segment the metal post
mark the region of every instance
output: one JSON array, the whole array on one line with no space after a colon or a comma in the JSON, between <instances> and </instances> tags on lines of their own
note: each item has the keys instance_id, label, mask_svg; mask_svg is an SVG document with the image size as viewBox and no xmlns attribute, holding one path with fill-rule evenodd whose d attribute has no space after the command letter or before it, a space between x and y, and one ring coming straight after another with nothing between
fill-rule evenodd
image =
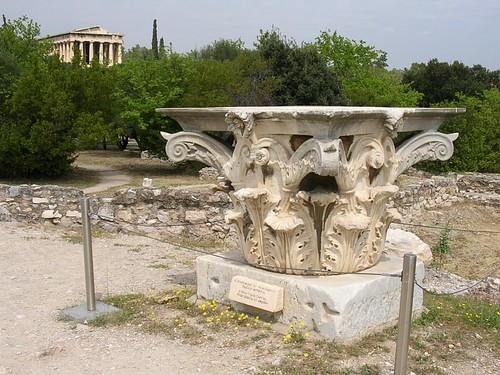
<instances>
[{"instance_id":1,"label":"metal post","mask_svg":"<svg viewBox=\"0 0 500 375\"><path fill-rule=\"evenodd\" d=\"M87 311L95 311L96 309L93 265L91 229L89 214L89 198L84 196L81 200L82 219L83 235L84 254L85 276L86 289L87 305Z\"/></svg>"},{"instance_id":2,"label":"metal post","mask_svg":"<svg viewBox=\"0 0 500 375\"><path fill-rule=\"evenodd\" d=\"M409 344L410 328L412 313L413 298L415 277L416 263L417 258L415 254L409 253L404 255L403 264L402 280L398 328L394 375L406 375Z\"/></svg>"}]
</instances>

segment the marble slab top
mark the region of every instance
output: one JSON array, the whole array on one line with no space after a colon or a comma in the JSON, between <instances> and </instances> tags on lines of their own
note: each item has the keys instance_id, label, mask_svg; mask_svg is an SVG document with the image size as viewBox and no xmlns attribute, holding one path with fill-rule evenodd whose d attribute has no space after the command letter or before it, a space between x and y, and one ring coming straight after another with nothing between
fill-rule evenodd
<instances>
[{"instance_id":1,"label":"marble slab top","mask_svg":"<svg viewBox=\"0 0 500 375\"><path fill-rule=\"evenodd\" d=\"M405 132L423 130L436 131L444 121L452 116L465 112L465 108L410 108L376 107L320 106L292 106L270 107L218 107L196 108L158 108L156 111L177 121L184 131L202 132L207 131L228 131L227 117L250 119L253 123L255 133L262 136L266 135L295 134L329 138L349 135L373 133L385 129L391 132Z\"/></svg>"}]
</instances>

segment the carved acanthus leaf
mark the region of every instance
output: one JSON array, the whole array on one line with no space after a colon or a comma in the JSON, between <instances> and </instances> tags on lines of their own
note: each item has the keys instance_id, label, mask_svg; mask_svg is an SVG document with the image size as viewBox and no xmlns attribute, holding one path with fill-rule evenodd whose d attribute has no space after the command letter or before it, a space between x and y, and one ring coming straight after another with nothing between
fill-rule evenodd
<instances>
[{"instance_id":1,"label":"carved acanthus leaf","mask_svg":"<svg viewBox=\"0 0 500 375\"><path fill-rule=\"evenodd\" d=\"M161 134L167 141L165 150L169 159L175 162L179 162L185 160L195 160L216 168L220 173L224 173L224 166L231 158L232 150L223 144L211 137L203 133L191 132L182 132L171 134L162 131Z\"/></svg>"},{"instance_id":2,"label":"carved acanthus leaf","mask_svg":"<svg viewBox=\"0 0 500 375\"><path fill-rule=\"evenodd\" d=\"M444 161L450 159L453 154L454 148L453 141L457 139L459 133L445 134L437 132L423 132L411 138L403 143L396 151L396 157L398 161L398 165L397 174L398 176L413 165L421 161L430 160L439 160Z\"/></svg>"}]
</instances>

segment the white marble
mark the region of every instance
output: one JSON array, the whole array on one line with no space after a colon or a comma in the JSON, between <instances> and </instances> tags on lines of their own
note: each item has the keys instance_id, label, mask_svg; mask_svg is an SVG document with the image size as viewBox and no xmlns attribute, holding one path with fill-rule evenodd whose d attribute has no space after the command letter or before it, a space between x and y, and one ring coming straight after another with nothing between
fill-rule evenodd
<instances>
[{"instance_id":1,"label":"white marble","mask_svg":"<svg viewBox=\"0 0 500 375\"><path fill-rule=\"evenodd\" d=\"M274 319L287 325L302 321L305 331L315 331L322 336L340 341L354 340L395 323L398 318L401 290L401 278L389 276L391 274L398 275L402 272L403 258L382 256L377 265L368 270L346 275L324 276L301 276L280 274L259 269L245 263L239 252L221 254L217 256L208 255L197 258L197 292L200 297L210 300L214 299L233 305L237 310L258 314L265 313L246 304L236 303L228 298L231 281L235 276L248 278L279 287L284 288L284 305L281 311L273 315ZM421 311L423 300L423 291L415 287L412 307L415 315ZM424 275L423 262L417 261L416 278L421 285Z\"/></svg>"},{"instance_id":2,"label":"white marble","mask_svg":"<svg viewBox=\"0 0 500 375\"><path fill-rule=\"evenodd\" d=\"M166 152L172 161L197 160L217 169L227 181L218 185L227 186L234 206L226 215L226 220L235 225L239 236L239 246L246 261L254 266L281 273L296 274L319 274L324 271L356 272L375 266L383 252L387 230L391 222L399 220L397 210L388 208L388 200L399 190L394 183L398 175L421 160L447 160L453 153L453 142L458 134L445 135L436 131L444 120L465 110L458 108L439 108L311 107L229 107L225 108L161 108L156 111L177 120L184 130L176 134L161 133L167 141ZM394 146L393 138L400 132L417 132L399 147ZM231 134L231 139L225 142L213 136L214 132L219 135Z\"/></svg>"}]
</instances>

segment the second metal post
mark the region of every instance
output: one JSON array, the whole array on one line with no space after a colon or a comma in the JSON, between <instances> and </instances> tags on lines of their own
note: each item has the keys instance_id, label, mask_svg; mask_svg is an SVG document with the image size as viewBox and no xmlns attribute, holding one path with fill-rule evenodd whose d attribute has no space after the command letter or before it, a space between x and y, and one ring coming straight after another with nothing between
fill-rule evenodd
<instances>
[{"instance_id":1,"label":"second metal post","mask_svg":"<svg viewBox=\"0 0 500 375\"><path fill-rule=\"evenodd\" d=\"M413 300L416 264L417 256L414 254L404 254L400 304L396 353L395 368L394 375L406 375L407 364L409 345L410 329L412 313Z\"/></svg>"},{"instance_id":2,"label":"second metal post","mask_svg":"<svg viewBox=\"0 0 500 375\"><path fill-rule=\"evenodd\" d=\"M95 293L94 280L93 263L92 244L91 229L89 213L89 198L84 196L81 200L82 220L84 255L85 277L87 304L87 311L95 311L96 309Z\"/></svg>"}]
</instances>

